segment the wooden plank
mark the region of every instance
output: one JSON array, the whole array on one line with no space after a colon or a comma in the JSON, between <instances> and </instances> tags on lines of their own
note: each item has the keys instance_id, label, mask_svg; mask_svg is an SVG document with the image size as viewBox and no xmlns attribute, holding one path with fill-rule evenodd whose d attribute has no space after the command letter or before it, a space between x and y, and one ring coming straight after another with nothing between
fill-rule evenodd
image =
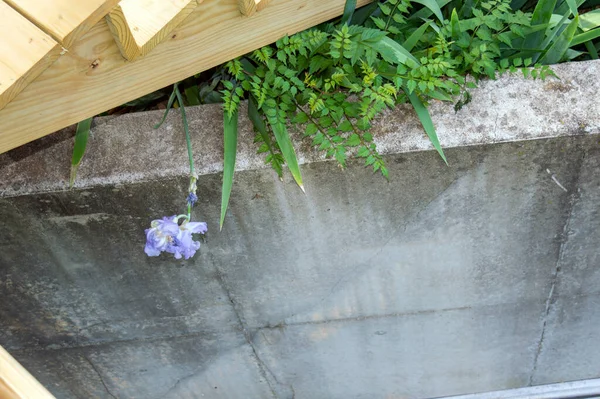
<instances>
[{"instance_id":1,"label":"wooden plank","mask_svg":"<svg viewBox=\"0 0 600 399\"><path fill-rule=\"evenodd\" d=\"M122 54L126 59L131 60L147 54L190 14L199 3L195 0L123 0L106 15L108 25Z\"/></svg>"},{"instance_id":2,"label":"wooden plank","mask_svg":"<svg viewBox=\"0 0 600 399\"><path fill-rule=\"evenodd\" d=\"M109 12L119 1L119 0L40 0L4 0L41 29L52 37L66 48L70 48L74 41L83 35Z\"/></svg>"},{"instance_id":3,"label":"wooden plank","mask_svg":"<svg viewBox=\"0 0 600 399\"><path fill-rule=\"evenodd\" d=\"M267 6L270 0L238 0L239 4L239 8L242 15L248 16L252 16L254 13L263 9Z\"/></svg>"},{"instance_id":4,"label":"wooden plank","mask_svg":"<svg viewBox=\"0 0 600 399\"><path fill-rule=\"evenodd\" d=\"M54 399L54 396L49 392L24 368L3 348L0 345L0 399Z\"/></svg>"},{"instance_id":5,"label":"wooden plank","mask_svg":"<svg viewBox=\"0 0 600 399\"><path fill-rule=\"evenodd\" d=\"M20 92L59 57L61 50L60 45L13 9L4 2L0 0L0 21L2 21L2 28L0 32L0 110Z\"/></svg>"},{"instance_id":6,"label":"wooden plank","mask_svg":"<svg viewBox=\"0 0 600 399\"><path fill-rule=\"evenodd\" d=\"M133 62L124 61L105 21L100 22L67 53L61 57L0 112L0 153L21 145L178 81L272 42L288 34L292 34L342 14L345 0L274 0L262 11L251 18L240 16L237 0L205 0L188 17L163 43L146 56ZM366 5L371 0L358 0L358 6Z\"/></svg>"}]
</instances>

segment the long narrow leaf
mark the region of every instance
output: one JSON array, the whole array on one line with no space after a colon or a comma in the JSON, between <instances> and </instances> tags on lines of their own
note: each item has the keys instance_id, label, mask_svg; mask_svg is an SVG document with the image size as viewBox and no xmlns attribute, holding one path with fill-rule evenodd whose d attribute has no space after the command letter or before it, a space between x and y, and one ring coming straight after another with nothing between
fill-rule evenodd
<instances>
[{"instance_id":1,"label":"long narrow leaf","mask_svg":"<svg viewBox=\"0 0 600 399\"><path fill-rule=\"evenodd\" d=\"M430 17L433 13L433 12L430 7L425 7L420 10L412 14L409 19L413 20L415 19L426 18ZM435 2L440 9L452 1L453 0L436 0Z\"/></svg>"},{"instance_id":2,"label":"long narrow leaf","mask_svg":"<svg viewBox=\"0 0 600 399\"><path fill-rule=\"evenodd\" d=\"M420 62L408 51L402 46L398 43L389 37L386 36L381 39L375 44L373 46L381 55L385 61L395 64L402 64L406 63L406 60L409 59L413 60L417 65Z\"/></svg>"},{"instance_id":3,"label":"long narrow leaf","mask_svg":"<svg viewBox=\"0 0 600 399\"><path fill-rule=\"evenodd\" d=\"M342 24L347 24L349 25L355 10L357 1L355 0L346 0L344 11L341 21Z\"/></svg>"},{"instance_id":4,"label":"long narrow leaf","mask_svg":"<svg viewBox=\"0 0 600 399\"><path fill-rule=\"evenodd\" d=\"M406 93L421 122L425 131L434 147L447 165L448 163L441 146L430 115L428 110L417 95L414 92L411 94Z\"/></svg>"},{"instance_id":5,"label":"long narrow leaf","mask_svg":"<svg viewBox=\"0 0 600 399\"><path fill-rule=\"evenodd\" d=\"M444 18L439 4L434 0L414 0L412 1L421 4L431 11L439 20L439 21L443 23L444 22Z\"/></svg>"},{"instance_id":6,"label":"long narrow leaf","mask_svg":"<svg viewBox=\"0 0 600 399\"><path fill-rule=\"evenodd\" d=\"M410 35L402 45L406 51L410 52L418 42L425 32L431 23L430 21L427 21L424 23L416 30Z\"/></svg>"},{"instance_id":7,"label":"long narrow leaf","mask_svg":"<svg viewBox=\"0 0 600 399\"><path fill-rule=\"evenodd\" d=\"M579 20L579 16L576 16L566 29L565 29L552 45L540 61L543 64L554 64L560 61L567 50L574 36L578 26Z\"/></svg>"},{"instance_id":8,"label":"long narrow leaf","mask_svg":"<svg viewBox=\"0 0 600 399\"><path fill-rule=\"evenodd\" d=\"M589 53L591 58L596 60L599 59L598 51L596 49L591 41L587 41L585 44L585 46Z\"/></svg>"},{"instance_id":9,"label":"long narrow leaf","mask_svg":"<svg viewBox=\"0 0 600 399\"><path fill-rule=\"evenodd\" d=\"M573 15L577 15L578 13L578 9L584 2L585 4L585 0L570 0L564 2L559 6L556 7L554 12L560 14L564 14L567 10L571 10Z\"/></svg>"},{"instance_id":10,"label":"long narrow leaf","mask_svg":"<svg viewBox=\"0 0 600 399\"><path fill-rule=\"evenodd\" d=\"M371 16L372 16L374 12L378 10L378 2L373 2L360 8L354 12L353 16L352 16L350 24L353 25L363 25L366 20Z\"/></svg>"},{"instance_id":11,"label":"long narrow leaf","mask_svg":"<svg viewBox=\"0 0 600 399\"><path fill-rule=\"evenodd\" d=\"M531 21L531 25L547 24L550 20L554 11L556 4L556 0L539 0L534 10ZM542 47L540 45L544 38L544 31L538 31L532 33L527 36L523 44L523 47L528 48L538 48Z\"/></svg>"},{"instance_id":12,"label":"long narrow leaf","mask_svg":"<svg viewBox=\"0 0 600 399\"><path fill-rule=\"evenodd\" d=\"M164 122L170 109L171 108L176 97L176 93L174 89L173 91L167 102L167 108L166 108L162 118L159 123L154 126L155 129L158 129Z\"/></svg>"},{"instance_id":13,"label":"long narrow leaf","mask_svg":"<svg viewBox=\"0 0 600 399\"><path fill-rule=\"evenodd\" d=\"M88 118L78 123L76 131L74 147L72 158L71 167L69 186L72 187L74 183L79 166L82 160L87 146L87 142L89 137L90 129L93 118Z\"/></svg>"},{"instance_id":14,"label":"long narrow leaf","mask_svg":"<svg viewBox=\"0 0 600 399\"><path fill-rule=\"evenodd\" d=\"M570 44L570 46L575 46L594 39L598 37L600 37L600 28L595 28L597 29L590 30L586 32L579 34L575 36L574 37Z\"/></svg>"},{"instance_id":15,"label":"long narrow leaf","mask_svg":"<svg viewBox=\"0 0 600 399\"><path fill-rule=\"evenodd\" d=\"M554 41L556 37L564 31L565 27L564 26L570 15L570 11L567 11L562 17L558 23L557 23L546 37L540 46L540 48L544 49L548 49ZM537 63L539 58L543 54L540 52L533 55L532 59L533 63Z\"/></svg>"},{"instance_id":16,"label":"long narrow leaf","mask_svg":"<svg viewBox=\"0 0 600 399\"><path fill-rule=\"evenodd\" d=\"M237 149L238 123L238 114L237 110L230 118L226 112L224 112L224 163L223 174L222 197L220 223L220 230L222 230L228 206L233 183Z\"/></svg>"},{"instance_id":17,"label":"long narrow leaf","mask_svg":"<svg viewBox=\"0 0 600 399\"><path fill-rule=\"evenodd\" d=\"M266 113L268 122L274 134L284 159L294 179L303 192L305 192L302 179L301 173L294 148L285 124L277 114L279 110L277 108L273 108L266 106Z\"/></svg>"},{"instance_id":18,"label":"long narrow leaf","mask_svg":"<svg viewBox=\"0 0 600 399\"><path fill-rule=\"evenodd\" d=\"M587 31L596 27L600 26L600 9L597 9L580 15L580 26L583 31Z\"/></svg>"},{"instance_id":19,"label":"long narrow leaf","mask_svg":"<svg viewBox=\"0 0 600 399\"><path fill-rule=\"evenodd\" d=\"M261 135L264 142L268 147L270 151L274 151L271 145L271 139L268 134L265 122L261 116L258 111L258 107L256 99L251 95L248 101L248 116L252 123L254 127L259 133Z\"/></svg>"}]
</instances>

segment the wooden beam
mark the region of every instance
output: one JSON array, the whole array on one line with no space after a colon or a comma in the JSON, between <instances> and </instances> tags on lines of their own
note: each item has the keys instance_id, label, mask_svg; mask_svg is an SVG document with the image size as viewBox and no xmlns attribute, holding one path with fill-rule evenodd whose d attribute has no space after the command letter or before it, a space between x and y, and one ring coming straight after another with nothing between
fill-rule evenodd
<instances>
[{"instance_id":1,"label":"wooden beam","mask_svg":"<svg viewBox=\"0 0 600 399\"><path fill-rule=\"evenodd\" d=\"M146 56L133 62L125 62L105 21L101 21L66 53L34 81L0 112L0 153L21 145L178 81L272 42L284 36L310 27L342 14L345 0L274 0L262 11L251 18L240 16L237 0L204 0L167 39ZM358 0L358 7L367 4L372 0Z\"/></svg>"},{"instance_id":2,"label":"wooden beam","mask_svg":"<svg viewBox=\"0 0 600 399\"><path fill-rule=\"evenodd\" d=\"M252 16L254 13L263 9L267 6L270 0L238 0L239 4L239 8L242 15L247 16Z\"/></svg>"},{"instance_id":3,"label":"wooden beam","mask_svg":"<svg viewBox=\"0 0 600 399\"><path fill-rule=\"evenodd\" d=\"M6 105L60 56L61 48L59 44L5 3L0 0L0 21L2 21L2 27L0 34L0 110Z\"/></svg>"},{"instance_id":4,"label":"wooden beam","mask_svg":"<svg viewBox=\"0 0 600 399\"><path fill-rule=\"evenodd\" d=\"M70 48L74 41L83 35L109 12L120 0L4 0L9 4L45 32L62 44L63 47Z\"/></svg>"},{"instance_id":5,"label":"wooden beam","mask_svg":"<svg viewBox=\"0 0 600 399\"><path fill-rule=\"evenodd\" d=\"M54 396L49 392L24 368L3 348L0 345L0 399L54 399Z\"/></svg>"},{"instance_id":6,"label":"wooden beam","mask_svg":"<svg viewBox=\"0 0 600 399\"><path fill-rule=\"evenodd\" d=\"M109 27L121 52L126 59L131 60L147 54L157 45L192 12L199 2L195 0L123 0L106 16Z\"/></svg>"}]
</instances>

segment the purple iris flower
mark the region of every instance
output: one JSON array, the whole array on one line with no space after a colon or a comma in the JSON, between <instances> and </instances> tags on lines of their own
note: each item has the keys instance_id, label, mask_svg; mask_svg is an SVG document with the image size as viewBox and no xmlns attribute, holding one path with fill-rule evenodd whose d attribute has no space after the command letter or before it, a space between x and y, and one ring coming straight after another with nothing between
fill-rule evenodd
<instances>
[{"instance_id":1,"label":"purple iris flower","mask_svg":"<svg viewBox=\"0 0 600 399\"><path fill-rule=\"evenodd\" d=\"M207 231L207 224L203 222L191 222L185 221L179 226L177 215L170 217L163 217L162 220L154 220L151 224L151 228L145 230L146 236L146 240L145 253L149 256L158 256L162 252L172 253L177 260L183 257L187 259L191 258L200 247L200 242L193 240L192 234L199 233L204 235Z\"/></svg>"}]
</instances>

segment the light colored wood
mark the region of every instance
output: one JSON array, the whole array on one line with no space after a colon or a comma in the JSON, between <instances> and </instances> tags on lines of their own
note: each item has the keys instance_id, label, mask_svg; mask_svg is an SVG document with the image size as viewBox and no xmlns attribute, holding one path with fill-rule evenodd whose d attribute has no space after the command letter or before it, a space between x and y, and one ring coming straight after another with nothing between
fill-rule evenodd
<instances>
[{"instance_id":1,"label":"light colored wood","mask_svg":"<svg viewBox=\"0 0 600 399\"><path fill-rule=\"evenodd\" d=\"M257 3L257 11L261 11L263 9L269 4L271 0L259 0Z\"/></svg>"},{"instance_id":2,"label":"light colored wood","mask_svg":"<svg viewBox=\"0 0 600 399\"><path fill-rule=\"evenodd\" d=\"M52 37L66 48L70 48L74 41L83 35L109 12L120 0L4 0L41 29Z\"/></svg>"},{"instance_id":3,"label":"light colored wood","mask_svg":"<svg viewBox=\"0 0 600 399\"><path fill-rule=\"evenodd\" d=\"M240 16L237 0L205 0L163 43L146 56L133 62L127 62L123 58L104 19L100 22L71 49L43 73L0 112L0 153L16 147L183 79L275 41L280 38L326 21L343 13L345 0L276 0L252 18ZM371 0L358 0L358 7L367 4Z\"/></svg>"},{"instance_id":4,"label":"light colored wood","mask_svg":"<svg viewBox=\"0 0 600 399\"><path fill-rule=\"evenodd\" d=\"M0 33L0 110L7 104L33 80L57 59L61 51L60 45L13 9L5 3L0 0L0 19L2 26Z\"/></svg>"},{"instance_id":5,"label":"light colored wood","mask_svg":"<svg viewBox=\"0 0 600 399\"><path fill-rule=\"evenodd\" d=\"M131 60L147 54L157 45L192 12L199 3L195 0L123 0L106 16L109 27L121 52L126 59Z\"/></svg>"},{"instance_id":6,"label":"light colored wood","mask_svg":"<svg viewBox=\"0 0 600 399\"><path fill-rule=\"evenodd\" d=\"M266 7L269 4L270 0L238 0L239 4L239 9L242 15L247 16L252 16L255 12L260 11Z\"/></svg>"},{"instance_id":7,"label":"light colored wood","mask_svg":"<svg viewBox=\"0 0 600 399\"><path fill-rule=\"evenodd\" d=\"M0 399L54 399L54 396L49 392L24 368L3 348L0 345Z\"/></svg>"}]
</instances>

